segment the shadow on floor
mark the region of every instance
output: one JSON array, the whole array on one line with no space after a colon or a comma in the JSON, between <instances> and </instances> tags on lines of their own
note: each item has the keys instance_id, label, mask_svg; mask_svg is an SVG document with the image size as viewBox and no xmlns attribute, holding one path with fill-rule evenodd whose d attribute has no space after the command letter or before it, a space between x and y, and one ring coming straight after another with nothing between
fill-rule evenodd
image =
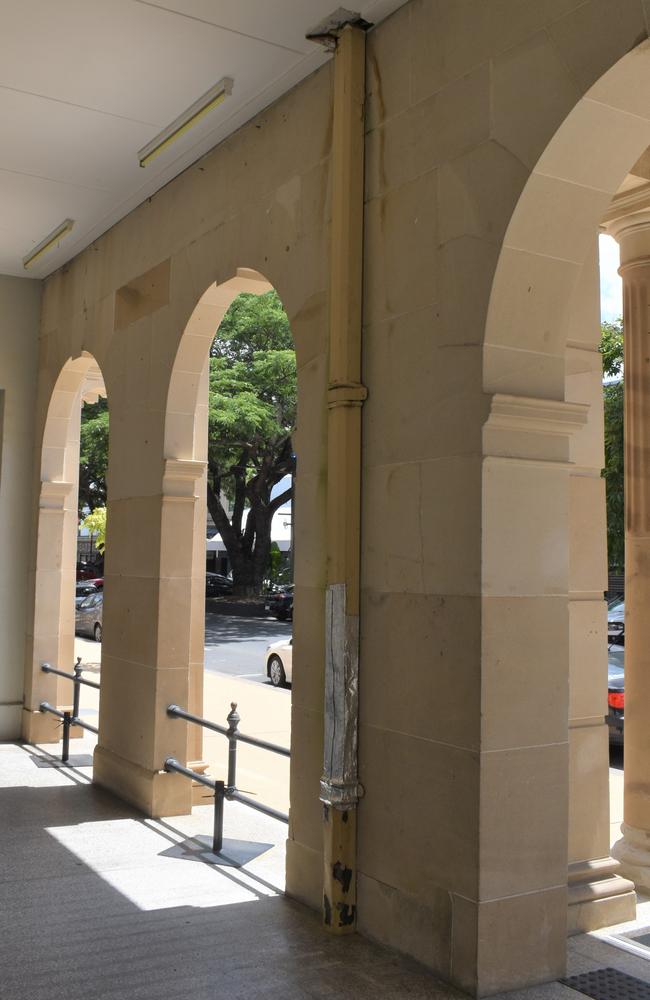
<instances>
[{"instance_id":1,"label":"shadow on floor","mask_svg":"<svg viewBox=\"0 0 650 1000\"><path fill-rule=\"evenodd\" d=\"M205 627L205 639L206 645L218 643L258 640L266 640L271 641L291 635L292 627L291 622L280 622L274 619L266 618L239 618L216 615L206 614Z\"/></svg>"},{"instance_id":2,"label":"shadow on floor","mask_svg":"<svg viewBox=\"0 0 650 1000\"><path fill-rule=\"evenodd\" d=\"M458 995L415 964L402 959L358 937L334 938L322 930L318 916L282 895L262 877L206 865L185 864L168 845L178 843L179 832L172 821L150 821L89 782L86 775L36 768L29 755L34 749L3 746L0 750L0 904L3 928L0 938L1 1000L213 1000L224 997L251 1000L285 1000L342 995L377 1000L407 996L413 999Z\"/></svg>"}]
</instances>

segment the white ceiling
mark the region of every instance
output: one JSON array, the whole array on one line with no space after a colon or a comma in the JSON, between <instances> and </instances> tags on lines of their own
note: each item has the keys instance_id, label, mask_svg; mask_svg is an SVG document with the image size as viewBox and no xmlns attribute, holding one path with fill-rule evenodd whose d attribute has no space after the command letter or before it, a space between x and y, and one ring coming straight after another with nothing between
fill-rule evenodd
<instances>
[{"instance_id":1,"label":"white ceiling","mask_svg":"<svg viewBox=\"0 0 650 1000\"><path fill-rule=\"evenodd\" d=\"M142 201L330 57L320 46L306 40L304 34L337 9L337 0L45 0L0 0L0 273L43 278L71 258ZM234 94L144 169L138 166L137 151L225 75L234 78ZM68 216L76 221L72 233L26 272L21 259ZM378 23L405 0L363 0L352 7L370 22Z\"/></svg>"}]
</instances>

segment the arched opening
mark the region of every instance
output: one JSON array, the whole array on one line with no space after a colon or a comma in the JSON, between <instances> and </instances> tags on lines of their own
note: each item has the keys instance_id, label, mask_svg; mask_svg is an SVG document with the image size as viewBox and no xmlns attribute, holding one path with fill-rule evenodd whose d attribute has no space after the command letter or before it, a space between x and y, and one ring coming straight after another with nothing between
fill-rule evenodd
<instances>
[{"instance_id":1,"label":"arched opening","mask_svg":"<svg viewBox=\"0 0 650 1000\"><path fill-rule=\"evenodd\" d=\"M484 431L483 504L483 595L492 598L484 624L497 669L485 673L488 697L509 684L521 694L503 709L503 737L520 746L516 718L529 720L525 738L533 750L530 779L553 783L553 860L547 878L559 883L561 866L568 865L569 930L574 932L629 920L634 910L633 888L610 855L607 702L607 566L603 440L603 401L598 282L598 232L630 199L630 175L643 170L642 158L650 142L650 115L640 96L650 81L650 45L644 41L604 74L574 107L543 152L520 197L505 234L490 298L483 357L483 387L491 403Z\"/></svg>"},{"instance_id":2,"label":"arched opening","mask_svg":"<svg viewBox=\"0 0 650 1000\"><path fill-rule=\"evenodd\" d=\"M80 356L65 363L57 378L51 394L44 426L41 449L35 571L33 582L33 609L31 632L28 636L28 657L26 665L24 735L29 742L58 742L57 719L39 712L39 704L46 699L61 709L71 707L72 699L69 681L42 673L41 664L48 663L62 670L71 671L75 661L76 599L79 523L79 478L81 415L84 403L94 404L106 394L103 376L95 359L86 351Z\"/></svg>"},{"instance_id":3,"label":"arched opening","mask_svg":"<svg viewBox=\"0 0 650 1000\"><path fill-rule=\"evenodd\" d=\"M267 479L264 484L264 504L271 515L272 541L281 541L285 567L291 562L295 575L295 613L293 622L279 621L265 608L265 593L245 596L246 587L237 588L237 568L234 574L234 593L206 594L206 520L208 524L208 573L226 574L233 569L233 553L225 543L223 523L242 540L250 523L250 484L238 493L231 481L218 497L218 484L211 479L212 501L219 501L221 521L208 519L208 449L218 444L218 435L209 443L210 381L211 347L219 342L220 324L239 295L270 297L274 287L257 271L239 268L233 278L208 287L193 311L182 335L173 367L167 400L164 442L165 468L161 550L189 553L184 562L183 613L188 622L189 711L223 724L233 701L238 703L241 731L288 745L292 719L307 687L321 682L320 631L322 627L322 600L313 599L314 589L324 586L324 501L322 476L314 473L324 452L324 367L319 359L303 359L300 341L295 341L299 423L290 440L290 456L298 454L299 476L292 477L293 459L277 482ZM242 785L267 804L286 812L289 805L289 764L253 749L240 751ZM211 774L225 777L226 755L223 739L190 726L187 756L195 770L209 767ZM276 689L267 671L268 661L276 654L265 647L279 642L285 682L294 661L301 663L300 677L293 676L291 687L282 684ZM305 752L320 753L319 736L312 732ZM298 498L294 507L288 495L293 485ZM253 365L253 359L242 357L241 366ZM311 796L308 810L318 809ZM197 789L198 802L204 793ZM283 539L274 536L280 529ZM300 773L300 765L290 771Z\"/></svg>"}]
</instances>

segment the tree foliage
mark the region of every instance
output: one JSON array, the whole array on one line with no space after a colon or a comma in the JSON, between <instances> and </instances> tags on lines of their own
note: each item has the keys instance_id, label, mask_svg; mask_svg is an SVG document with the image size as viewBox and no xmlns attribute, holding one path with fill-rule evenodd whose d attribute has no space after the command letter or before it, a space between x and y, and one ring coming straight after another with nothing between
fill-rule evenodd
<instances>
[{"instance_id":1,"label":"tree foliage","mask_svg":"<svg viewBox=\"0 0 650 1000\"><path fill-rule=\"evenodd\" d=\"M603 362L603 371L606 381L604 385L605 461L604 475L606 480L608 561L611 570L622 572L624 568L624 544L625 532L624 509L624 392L623 369L623 335L622 321L602 323L601 351Z\"/></svg>"},{"instance_id":2,"label":"tree foliage","mask_svg":"<svg viewBox=\"0 0 650 1000\"><path fill-rule=\"evenodd\" d=\"M103 555L105 549L106 535L107 507L97 507L84 518L81 525L84 528L94 537L94 543L97 550Z\"/></svg>"},{"instance_id":3,"label":"tree foliage","mask_svg":"<svg viewBox=\"0 0 650 1000\"><path fill-rule=\"evenodd\" d=\"M243 293L234 300L221 323L211 349L209 383L208 508L229 554L236 593L258 594L271 565L271 524L274 513L292 498L291 487L270 498L275 486L286 476L293 473L295 463L291 439L296 420L297 386L295 353L288 319L277 294L273 290L261 296ZM100 399L97 403L83 406L81 429L79 511L105 509L108 454L109 416L106 400Z\"/></svg>"},{"instance_id":4,"label":"tree foliage","mask_svg":"<svg viewBox=\"0 0 650 1000\"><path fill-rule=\"evenodd\" d=\"M274 513L292 498L292 487L271 498L274 487L294 470L292 436L296 419L297 385L295 352L288 320L277 293L272 291L260 296L243 293L234 300L223 319L211 350L210 367L208 471L208 508L228 552L233 571L234 592L242 594L258 593L269 567L271 547L271 524Z\"/></svg>"},{"instance_id":5,"label":"tree foliage","mask_svg":"<svg viewBox=\"0 0 650 1000\"><path fill-rule=\"evenodd\" d=\"M94 404L83 404L81 416L79 486L79 510L81 515L85 510L93 511L98 507L105 507L107 502L106 485L106 476L108 461L109 416L106 398L101 398Z\"/></svg>"}]
</instances>

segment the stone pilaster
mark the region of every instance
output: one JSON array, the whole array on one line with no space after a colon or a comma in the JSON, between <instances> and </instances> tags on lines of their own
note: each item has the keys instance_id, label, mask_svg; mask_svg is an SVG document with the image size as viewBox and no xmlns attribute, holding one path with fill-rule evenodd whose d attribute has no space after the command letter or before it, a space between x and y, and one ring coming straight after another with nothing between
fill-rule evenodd
<instances>
[{"instance_id":1,"label":"stone pilaster","mask_svg":"<svg viewBox=\"0 0 650 1000\"><path fill-rule=\"evenodd\" d=\"M589 465L598 460L585 445L591 430L592 399L575 384L568 401L497 394L491 397L490 415L484 426L482 654L481 830L491 829L492 837L481 834L482 869L477 904L479 927L494 914L533 927L542 911L552 914L553 933L543 959L558 975L565 961L565 934L630 918L634 912L634 888L617 874L618 864L608 856L607 728L604 721L606 681L605 611L602 592L606 558L592 559L594 533L604 533L604 516L591 519L588 513L604 505L599 472L592 476ZM497 841L508 863L499 871L491 854ZM590 614L600 642L589 644L586 622ZM513 789L521 781L513 799L503 797L504 786ZM543 802L543 818L537 826L533 811ZM531 970L541 958L532 952L527 959ZM575 360L576 375L586 363ZM546 859L530 866L530 856Z\"/></svg>"},{"instance_id":2,"label":"stone pilaster","mask_svg":"<svg viewBox=\"0 0 650 1000\"><path fill-rule=\"evenodd\" d=\"M188 711L199 716L203 715L204 654L205 638L205 528L207 515L206 488L207 467L206 462L168 458L165 462L163 484L163 512L161 546L161 577L174 568L169 564L179 544L187 545L187 539L181 540L175 535L179 517L186 526L190 516L193 517L191 575L189 587L190 599ZM208 764L203 758L203 730L198 726L188 724L187 743L188 767L202 774L208 770ZM212 801L212 795L205 786L197 782L192 782L192 804L199 805ZM201 379L202 396L207 397L207 368Z\"/></svg>"},{"instance_id":3,"label":"stone pilaster","mask_svg":"<svg viewBox=\"0 0 650 1000\"><path fill-rule=\"evenodd\" d=\"M60 739L59 723L55 717L39 712L40 703L45 700L64 708L71 707L72 686L64 680L42 672L41 666L45 662L64 670L72 670L74 634L74 577L75 555L72 549L72 538L76 546L76 482L42 481L40 491L33 624L28 644L22 731L25 739L31 743L56 742Z\"/></svg>"},{"instance_id":4,"label":"stone pilaster","mask_svg":"<svg viewBox=\"0 0 650 1000\"><path fill-rule=\"evenodd\" d=\"M609 739L605 716L607 709L607 625L604 592L607 587L607 550L605 484L602 475L604 456L602 369L598 291L599 275L597 237L594 232L591 254L586 258L573 297L565 359L565 399L588 406L586 424L570 436L568 609L569 615L569 823L568 922L569 934L586 931L634 919L636 899L632 882L620 876L618 863L610 856L609 775Z\"/></svg>"}]
</instances>

